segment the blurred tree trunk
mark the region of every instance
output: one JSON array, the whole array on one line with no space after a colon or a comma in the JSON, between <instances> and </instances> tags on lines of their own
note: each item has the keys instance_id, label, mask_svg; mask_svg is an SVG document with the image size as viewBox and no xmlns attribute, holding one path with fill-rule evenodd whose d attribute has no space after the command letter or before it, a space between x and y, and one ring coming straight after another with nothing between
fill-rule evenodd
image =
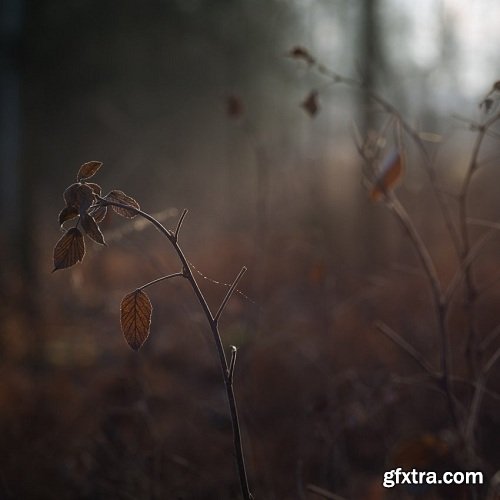
<instances>
[{"instance_id":1,"label":"blurred tree trunk","mask_svg":"<svg viewBox=\"0 0 500 500\"><path fill-rule=\"evenodd\" d=\"M381 66L378 13L379 0L361 0L360 24L361 30L359 53L360 69L363 81L367 90L374 90L376 85L377 75ZM371 111L373 105L367 93L362 93L361 98L361 124L360 131L365 135L374 126L373 115Z\"/></svg>"},{"instance_id":2,"label":"blurred tree trunk","mask_svg":"<svg viewBox=\"0 0 500 500\"><path fill-rule=\"evenodd\" d=\"M0 5L0 142L0 219L2 229L7 236L8 241L14 242L16 230L19 224L19 172L18 168L19 160L20 126L20 87L19 64L19 49L21 33L22 15L21 0L1 0ZM11 259L15 257L13 248L9 248L7 258Z\"/></svg>"},{"instance_id":3,"label":"blurred tree trunk","mask_svg":"<svg viewBox=\"0 0 500 500\"><path fill-rule=\"evenodd\" d=\"M31 337L38 337L37 331L36 282L37 271L35 261L33 211L32 206L35 177L30 174L28 164L24 161L21 147L23 126L22 95L22 59L21 42L23 33L24 7L24 0L1 0L0 5L0 219L2 240L0 282L4 304L8 304L12 311L22 315L26 323L26 331L31 338L25 340L39 354L38 340Z\"/></svg>"},{"instance_id":4,"label":"blurred tree trunk","mask_svg":"<svg viewBox=\"0 0 500 500\"><path fill-rule=\"evenodd\" d=\"M365 87L369 91L377 91L377 83L382 75L383 69L383 57L381 45L381 35L379 15L380 0L360 0L358 61L359 61L361 77ZM363 243L359 247L358 263L362 272L373 272L375 267L384 257L386 253L384 247L385 231L383 230L385 215L381 213L378 206L368 205L365 193L363 193L363 198L359 203L357 208L358 218L357 228L360 233L358 240ZM374 111L374 103L370 98L368 92L361 92L359 101L360 111L360 131L363 138L379 128Z\"/></svg>"}]
</instances>

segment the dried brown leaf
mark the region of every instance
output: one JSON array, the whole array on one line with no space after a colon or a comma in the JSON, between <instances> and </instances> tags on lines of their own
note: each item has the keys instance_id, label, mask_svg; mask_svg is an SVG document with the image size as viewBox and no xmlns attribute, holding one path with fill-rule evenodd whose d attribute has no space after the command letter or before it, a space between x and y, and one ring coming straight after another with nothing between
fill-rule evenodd
<instances>
[{"instance_id":1,"label":"dried brown leaf","mask_svg":"<svg viewBox=\"0 0 500 500\"><path fill-rule=\"evenodd\" d=\"M133 350L138 350L143 344L148 337L151 323L152 305L147 295L141 290L137 290L125 296L121 303L120 314L120 318L122 331L127 342Z\"/></svg>"},{"instance_id":2,"label":"dried brown leaf","mask_svg":"<svg viewBox=\"0 0 500 500\"><path fill-rule=\"evenodd\" d=\"M76 227L68 230L55 245L53 257L54 263L54 271L67 268L72 266L83 259L85 252L85 245L82 233L76 228Z\"/></svg>"},{"instance_id":3,"label":"dried brown leaf","mask_svg":"<svg viewBox=\"0 0 500 500\"><path fill-rule=\"evenodd\" d=\"M383 195L394 189L402 177L403 171L403 165L401 156L398 150L392 150L385 159L375 180L375 182L370 193L370 196L373 201L379 201Z\"/></svg>"},{"instance_id":4,"label":"dried brown leaf","mask_svg":"<svg viewBox=\"0 0 500 500\"><path fill-rule=\"evenodd\" d=\"M78 210L80 214L85 213L88 209L95 201L95 196L93 190L87 184L76 183L69 186L64 192L63 196L66 203L68 207L72 207Z\"/></svg>"},{"instance_id":5,"label":"dried brown leaf","mask_svg":"<svg viewBox=\"0 0 500 500\"><path fill-rule=\"evenodd\" d=\"M82 227L87 235L93 240L101 245L105 245L104 237L97 224L93 217L89 215L83 214L80 219Z\"/></svg>"},{"instance_id":6,"label":"dried brown leaf","mask_svg":"<svg viewBox=\"0 0 500 500\"><path fill-rule=\"evenodd\" d=\"M318 100L318 92L313 90L308 95L305 100L301 103L301 107L313 118L318 112L320 108Z\"/></svg>"},{"instance_id":7,"label":"dried brown leaf","mask_svg":"<svg viewBox=\"0 0 500 500\"><path fill-rule=\"evenodd\" d=\"M136 209L140 209L138 202L133 198L127 195L123 192L119 190L114 190L109 193L105 197L107 200L123 204L124 205L128 205ZM127 218L134 218L137 214L135 211L120 207L112 206L113 209L117 214Z\"/></svg>"},{"instance_id":8,"label":"dried brown leaf","mask_svg":"<svg viewBox=\"0 0 500 500\"><path fill-rule=\"evenodd\" d=\"M83 164L80 168L77 175L77 181L80 181L91 178L99 170L103 163L98 161L91 161Z\"/></svg>"},{"instance_id":9,"label":"dried brown leaf","mask_svg":"<svg viewBox=\"0 0 500 500\"><path fill-rule=\"evenodd\" d=\"M65 222L74 218L78 216L78 211L75 207L69 206L67 206L60 212L59 217L59 224L62 226Z\"/></svg>"}]
</instances>

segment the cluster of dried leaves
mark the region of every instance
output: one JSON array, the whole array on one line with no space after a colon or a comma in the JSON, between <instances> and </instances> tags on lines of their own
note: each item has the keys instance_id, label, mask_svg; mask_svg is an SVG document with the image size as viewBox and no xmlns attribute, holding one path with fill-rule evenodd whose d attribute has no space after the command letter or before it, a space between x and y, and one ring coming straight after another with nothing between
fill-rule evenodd
<instances>
[{"instance_id":1,"label":"cluster of dried leaves","mask_svg":"<svg viewBox=\"0 0 500 500\"><path fill-rule=\"evenodd\" d=\"M119 215L126 218L132 218L136 216L140 207L137 201L120 190L113 190L103 197L101 187L96 183L88 182L102 166L102 162L96 161L90 161L81 166L77 175L77 182L69 186L64 192L63 197L66 205L59 214L59 224L64 231L63 235L55 245L53 255L54 271L68 268L83 260L85 253L85 244L84 235L102 246L106 244L99 225L104 220L109 205ZM138 350L148 337L151 321L152 305L146 294L142 290L137 289L122 300L121 307L121 326L125 338L132 349ZM66 230L64 226L66 221L77 219L74 226ZM116 203L122 206L111 204Z\"/></svg>"}]
</instances>

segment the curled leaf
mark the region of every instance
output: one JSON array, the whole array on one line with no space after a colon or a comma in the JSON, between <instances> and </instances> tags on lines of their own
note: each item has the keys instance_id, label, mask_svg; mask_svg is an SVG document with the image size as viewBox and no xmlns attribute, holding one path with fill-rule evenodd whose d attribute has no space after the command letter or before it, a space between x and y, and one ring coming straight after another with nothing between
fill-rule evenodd
<instances>
[{"instance_id":1,"label":"curled leaf","mask_svg":"<svg viewBox=\"0 0 500 500\"><path fill-rule=\"evenodd\" d=\"M148 296L141 290L137 290L125 296L121 302L120 315L120 319L122 331L127 342L132 349L137 351L142 346L149 334L152 310L152 305Z\"/></svg>"},{"instance_id":2,"label":"curled leaf","mask_svg":"<svg viewBox=\"0 0 500 500\"><path fill-rule=\"evenodd\" d=\"M76 183L69 186L64 192L63 196L66 203L67 207L71 207L77 209L80 214L82 214L86 212L90 206L94 203L95 197L93 190L87 184Z\"/></svg>"},{"instance_id":3,"label":"curled leaf","mask_svg":"<svg viewBox=\"0 0 500 500\"><path fill-rule=\"evenodd\" d=\"M74 218L78 216L78 211L75 207L69 206L67 206L60 212L59 217L59 223L61 227L65 222Z\"/></svg>"},{"instance_id":4,"label":"curled leaf","mask_svg":"<svg viewBox=\"0 0 500 500\"><path fill-rule=\"evenodd\" d=\"M127 195L123 192L119 190L114 190L107 194L105 198L106 200L119 203L123 205L128 205L136 209L140 209L138 202L133 198ZM130 210L122 207L112 206L113 209L117 214L127 218L134 218L137 214L134 210Z\"/></svg>"},{"instance_id":5,"label":"curled leaf","mask_svg":"<svg viewBox=\"0 0 500 500\"><path fill-rule=\"evenodd\" d=\"M397 184L401 179L403 172L403 167L401 155L398 150L392 150L384 160L375 180L374 184L370 193L370 196L373 201L379 201L382 197L384 195L395 188Z\"/></svg>"},{"instance_id":6,"label":"curled leaf","mask_svg":"<svg viewBox=\"0 0 500 500\"><path fill-rule=\"evenodd\" d=\"M87 235L93 240L101 245L105 245L104 237L97 224L93 217L89 215L83 214L80 219L82 227Z\"/></svg>"},{"instance_id":7,"label":"curled leaf","mask_svg":"<svg viewBox=\"0 0 500 500\"><path fill-rule=\"evenodd\" d=\"M314 90L308 94L305 100L301 103L301 107L312 117L316 115L320 109L318 99L318 92Z\"/></svg>"},{"instance_id":8,"label":"curled leaf","mask_svg":"<svg viewBox=\"0 0 500 500\"><path fill-rule=\"evenodd\" d=\"M80 168L77 175L77 181L81 181L90 178L95 175L95 173L99 170L103 163L98 161L91 161L83 164Z\"/></svg>"},{"instance_id":9,"label":"curled leaf","mask_svg":"<svg viewBox=\"0 0 500 500\"><path fill-rule=\"evenodd\" d=\"M82 233L75 227L68 230L55 245L53 255L54 267L53 272L60 269L64 269L72 266L83 259L85 252L85 245Z\"/></svg>"}]
</instances>

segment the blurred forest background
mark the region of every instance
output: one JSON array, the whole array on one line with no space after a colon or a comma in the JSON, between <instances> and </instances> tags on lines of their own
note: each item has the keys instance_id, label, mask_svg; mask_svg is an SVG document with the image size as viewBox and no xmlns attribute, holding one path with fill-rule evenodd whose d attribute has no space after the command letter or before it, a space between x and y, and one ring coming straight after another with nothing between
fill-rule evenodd
<instances>
[{"instance_id":1,"label":"blurred forest background","mask_svg":"<svg viewBox=\"0 0 500 500\"><path fill-rule=\"evenodd\" d=\"M88 243L84 264L52 274L52 247L60 236L56 217L63 205L62 192L74 179L79 165L92 159L105 162L97 180L106 191L120 188L172 228L183 208L190 209L182 231L182 245L191 262L207 279L197 276L214 309L228 289L211 281L230 282L243 264L250 268L240 286L245 296L234 296L222 321L223 342L240 347L235 377L250 483L257 499L314 499L331 492L352 499L414 498L415 491L382 489L382 472L394 467L394 456L404 454L403 464L458 470L452 447L445 439L450 428L443 396L422 379L418 365L374 329L373 322L382 319L437 364L438 339L428 287L408 239L383 204L372 204L361 180L361 163L353 136L353 123L363 136L380 128L387 118L359 90L329 81L289 55L291 48L302 46L335 72L360 79L395 105L412 126L428 135L442 181L453 194L466 168L475 136L464 118L480 119L479 103L500 75L500 4L492 0L256 0L38 1L4 0L0 3L0 448L0 498L238 499L238 484L232 455L230 423L214 348L200 308L185 282L170 280L150 291L154 307L151 337L138 354L129 350L119 329L119 302L126 293L159 276L180 270L172 250L153 229L110 215L102 225L108 248ZM409 151L404 181L398 192L431 250L442 279L449 282L457 262L418 156ZM478 445L488 479L500 468L499 367L493 368L479 418ZM473 181L470 200L471 217L496 221L500 212L497 142L489 137L484 149L490 160ZM492 239L477 264L478 282L491 285L478 302L480 330L484 336L498 324L500 240ZM458 300L452 335L457 374L463 369L464 338ZM448 489L417 492L424 498L468 498L466 492ZM320 90L314 117L302 104L312 90ZM455 387L468 402L467 384ZM499 347L498 337L492 337L491 352Z\"/></svg>"}]
</instances>

